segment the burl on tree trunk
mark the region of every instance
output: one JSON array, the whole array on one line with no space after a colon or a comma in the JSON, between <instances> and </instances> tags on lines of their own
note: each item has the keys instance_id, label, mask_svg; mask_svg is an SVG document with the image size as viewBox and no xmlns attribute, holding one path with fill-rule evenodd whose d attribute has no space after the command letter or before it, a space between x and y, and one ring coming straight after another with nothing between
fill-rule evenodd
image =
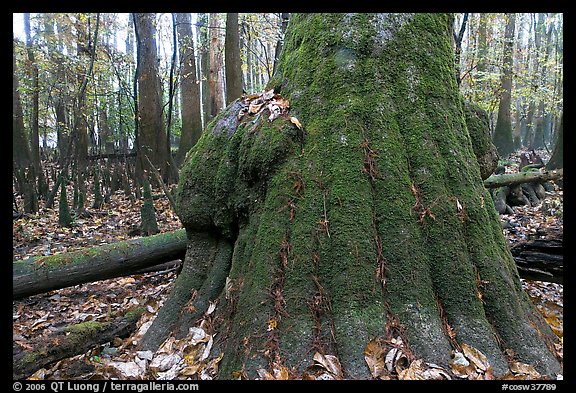
<instances>
[{"instance_id":1,"label":"burl on tree trunk","mask_svg":"<svg viewBox=\"0 0 576 393\"><path fill-rule=\"evenodd\" d=\"M182 338L211 301L218 300L213 327L216 334L213 351L223 353L218 378L228 379L238 375L255 378L259 369L271 369L282 363L297 378L312 364L315 352L338 357L345 379L372 378L363 353L369 343L377 343L385 354L394 345L391 340L401 337L408 360L420 359L447 366L453 351L466 343L487 355L496 376L507 373L508 354L550 376L562 370L552 348L556 338L522 289L515 263L509 251L490 195L484 186L468 132L454 74L450 14L294 14L291 20L277 72L270 82L290 104L290 112L270 122L268 109L250 115L238 99L211 122L185 161L177 191L178 212L191 240L182 271L163 308L142 342L143 348L155 349L170 332Z\"/></svg>"}]
</instances>

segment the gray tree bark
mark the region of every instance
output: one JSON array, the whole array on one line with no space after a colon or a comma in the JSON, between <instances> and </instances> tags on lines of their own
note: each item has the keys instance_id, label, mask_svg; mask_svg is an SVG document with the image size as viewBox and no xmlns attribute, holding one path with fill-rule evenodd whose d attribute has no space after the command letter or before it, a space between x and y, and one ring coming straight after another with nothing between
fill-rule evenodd
<instances>
[{"instance_id":1,"label":"gray tree bark","mask_svg":"<svg viewBox=\"0 0 576 393\"><path fill-rule=\"evenodd\" d=\"M200 81L197 76L196 70L195 51L195 46L193 38L191 14L187 13L176 13L176 17L180 62L180 106L182 122L182 128L177 157L177 164L181 165L187 153L198 140L202 132L202 124L200 98Z\"/></svg>"},{"instance_id":2,"label":"gray tree bark","mask_svg":"<svg viewBox=\"0 0 576 393\"><path fill-rule=\"evenodd\" d=\"M225 43L225 61L226 83L226 105L230 104L234 100L241 97L243 91L242 74L240 52L240 44L238 18L238 13L227 13Z\"/></svg>"}]
</instances>

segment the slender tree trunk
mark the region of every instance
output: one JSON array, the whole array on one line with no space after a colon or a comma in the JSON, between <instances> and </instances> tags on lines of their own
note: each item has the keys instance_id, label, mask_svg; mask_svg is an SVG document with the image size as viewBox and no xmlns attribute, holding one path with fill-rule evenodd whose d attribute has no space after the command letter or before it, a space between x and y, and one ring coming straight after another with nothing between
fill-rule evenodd
<instances>
[{"instance_id":1,"label":"slender tree trunk","mask_svg":"<svg viewBox=\"0 0 576 393\"><path fill-rule=\"evenodd\" d=\"M478 100L479 93L484 91L485 81L486 77L485 73L487 72L486 62L487 56L487 20L488 16L484 13L480 13L479 16L478 41L478 45L477 78L478 87L476 88L475 101L479 101Z\"/></svg>"},{"instance_id":2,"label":"slender tree trunk","mask_svg":"<svg viewBox=\"0 0 576 393\"><path fill-rule=\"evenodd\" d=\"M180 59L180 91L182 127L178 151L177 160L178 165L182 164L186 154L198 140L202 132L202 124L200 94L200 81L197 77L196 72L195 52L192 29L191 15L188 13L175 13L178 35L178 40Z\"/></svg>"},{"instance_id":3,"label":"slender tree trunk","mask_svg":"<svg viewBox=\"0 0 576 393\"><path fill-rule=\"evenodd\" d=\"M539 117L536 126L532 148L537 149L544 147L545 145L547 122L546 104L544 99L541 99L538 106ZM541 73L539 77L539 84L543 86L547 85L546 79L548 78L548 70L547 63L551 53L552 47L552 25L550 25L547 32L545 34L544 53L542 59ZM539 14L539 19L541 19L542 27L545 31L545 14Z\"/></svg>"},{"instance_id":4,"label":"slender tree trunk","mask_svg":"<svg viewBox=\"0 0 576 393\"><path fill-rule=\"evenodd\" d=\"M535 119L537 106L536 103L536 98L540 84L538 80L541 58L540 52L542 36L544 35L545 31L543 14L538 14L538 19L533 13L532 15L533 22L532 24L534 48L532 56L531 78L532 88L531 100L529 104L527 119L527 130L524 144L527 148L532 149L534 148L535 140L535 132L537 124L537 119Z\"/></svg>"},{"instance_id":5,"label":"slender tree trunk","mask_svg":"<svg viewBox=\"0 0 576 393\"><path fill-rule=\"evenodd\" d=\"M41 170L39 145L40 147L39 138L39 87L38 66L35 59L32 41L30 22L30 13L24 13L24 23L26 39L26 44L32 82L32 111L30 124L31 134L30 143L32 163L36 174Z\"/></svg>"},{"instance_id":6,"label":"slender tree trunk","mask_svg":"<svg viewBox=\"0 0 576 393\"><path fill-rule=\"evenodd\" d=\"M155 13L134 13L134 23L136 31L138 64L138 105L137 168L137 178L142 180L144 171L152 173L155 171L150 167L149 161L159 171L165 183L170 183L168 152L162 107L161 83L159 77L156 42L155 37ZM155 181L154 185L159 186Z\"/></svg>"},{"instance_id":7,"label":"slender tree trunk","mask_svg":"<svg viewBox=\"0 0 576 393\"><path fill-rule=\"evenodd\" d=\"M284 41L284 37L289 20L290 16L290 13L281 13L281 22L279 34L279 38L276 45L274 56L273 70L272 74L274 74L276 70L278 61L282 50Z\"/></svg>"},{"instance_id":8,"label":"slender tree trunk","mask_svg":"<svg viewBox=\"0 0 576 393\"><path fill-rule=\"evenodd\" d=\"M242 80L242 74L240 54L239 28L238 21L238 13L227 13L225 43L225 61L226 83L226 105L230 104L234 100L241 97L243 91Z\"/></svg>"},{"instance_id":9,"label":"slender tree trunk","mask_svg":"<svg viewBox=\"0 0 576 393\"><path fill-rule=\"evenodd\" d=\"M91 76L90 73L84 74L78 74L77 80L79 93L76 98L74 114L74 125L77 138L75 145L75 149L74 156L77 170L80 175L82 183L83 174L87 167L88 145L88 109L86 106L86 94L88 81ZM77 56L82 62L91 61L87 59L93 59L95 55L93 51L96 49L91 46L95 45L96 41L91 41L88 31L86 29L86 23L77 19L75 26L77 33ZM88 70L88 66L85 68Z\"/></svg>"},{"instance_id":10,"label":"slender tree trunk","mask_svg":"<svg viewBox=\"0 0 576 393\"><path fill-rule=\"evenodd\" d=\"M456 31L456 26L453 27L454 31L453 30L453 35L455 46L455 58L456 78L457 84L460 85L461 81L461 76L460 63L462 42L466 28L469 13L464 13L462 21L458 31Z\"/></svg>"},{"instance_id":11,"label":"slender tree trunk","mask_svg":"<svg viewBox=\"0 0 576 393\"><path fill-rule=\"evenodd\" d=\"M20 170L25 168L29 168L32 164L30 148L24 124L24 118L19 89L19 82L17 74L16 61L16 54L13 48L13 126L12 130L13 144L13 157L14 169Z\"/></svg>"},{"instance_id":12,"label":"slender tree trunk","mask_svg":"<svg viewBox=\"0 0 576 393\"><path fill-rule=\"evenodd\" d=\"M546 165L546 169L550 170L554 169L563 168L563 112L560 117L560 122L558 130L554 149L551 157L549 161Z\"/></svg>"},{"instance_id":13,"label":"slender tree trunk","mask_svg":"<svg viewBox=\"0 0 576 393\"><path fill-rule=\"evenodd\" d=\"M202 130L206 127L208 122L210 109L209 98L209 81L208 83L209 75L209 35L208 31L209 29L208 14L204 13L198 13L198 19L197 35L199 38L199 45L200 59L199 74L201 82L202 114L203 123L202 124Z\"/></svg>"},{"instance_id":14,"label":"slender tree trunk","mask_svg":"<svg viewBox=\"0 0 576 393\"><path fill-rule=\"evenodd\" d=\"M499 155L506 158L510 153L514 151L514 145L512 135L511 112L511 102L513 63L514 33L515 29L515 13L506 14L507 20L504 39L503 62L503 71L501 79L501 94L497 121L494 134L494 143L498 150Z\"/></svg>"},{"instance_id":15,"label":"slender tree trunk","mask_svg":"<svg viewBox=\"0 0 576 393\"><path fill-rule=\"evenodd\" d=\"M225 339L214 343L214 357L223 354L218 373L223 380L240 375L255 379L263 368L271 373L283 366L298 377L309 375L315 353L336 356L342 368L337 377L365 379L375 376L366 364L365 351L376 346L384 354L391 350L393 338L410 362L419 358L448 368L452 353L466 344L485 354L496 376L507 373L509 349L517 360L534 365L539 372L553 377L562 371L552 346L556 338L523 289L490 195L484 187L469 138L454 73L449 14L293 14L277 71L269 86L282 86L282 96L290 101L290 113L269 122L266 108L261 117L238 116L244 104L236 100L208 127L183 169L177 193L178 210L190 241L181 275L142 343L143 348L155 349L171 332L180 339L205 312L211 300L219 303L211 317L214 334Z\"/></svg>"},{"instance_id":16,"label":"slender tree trunk","mask_svg":"<svg viewBox=\"0 0 576 393\"><path fill-rule=\"evenodd\" d=\"M209 85L209 122L224 108L224 100L222 88L222 81L220 75L220 71L222 67L221 49L219 35L219 27L218 14L214 13L210 13L209 19L210 59L210 63L208 79Z\"/></svg>"}]
</instances>

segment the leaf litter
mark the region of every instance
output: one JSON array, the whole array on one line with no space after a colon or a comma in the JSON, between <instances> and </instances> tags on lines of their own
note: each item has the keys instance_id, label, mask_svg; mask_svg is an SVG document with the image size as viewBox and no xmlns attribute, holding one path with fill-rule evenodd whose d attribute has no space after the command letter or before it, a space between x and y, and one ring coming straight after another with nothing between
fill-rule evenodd
<instances>
[{"instance_id":1,"label":"leaf litter","mask_svg":"<svg viewBox=\"0 0 576 393\"><path fill-rule=\"evenodd\" d=\"M173 271L163 274L149 273L94 282L54 291L13 302L13 342L25 349L31 349L28 342L32 337L44 336L64 325L93 320L104 320L117 311L145 305L146 310L132 335L94 348L86 353L59 361L48 369L39 369L29 379L213 379L216 375L224 353L213 353L214 336L210 328L210 319L218 304L212 302L203 318L180 341L170 336L156 352L137 350L137 345L151 324L173 285L176 275ZM141 201L132 202L118 190L100 210L85 208L91 218L78 218L71 229L57 226L57 201L53 209L42 209L37 213L13 221L13 248L15 260L30 256L49 255L133 238L129 232L140 219ZM402 350L404 344L398 336L391 347L378 338L369 341L364 350L366 365L374 379L438 380L447 379L494 379L492 369L484 354L463 342L461 351L454 351L447 369L418 358L409 363ZM505 218L515 224L502 230L510 244L538 235L538 228L563 226L563 190L547 192L546 199L537 207L520 206L515 208L516 214ZM559 284L521 279L523 287L560 340L555 346L559 359L563 358L563 285ZM344 375L338 357L317 352L312 357L310 366L300 376L278 362L274 362L270 371L262 369L258 371L259 379L343 379ZM240 111L239 116L268 110L272 119L285 114L289 106L288 101L269 91L243 98L247 108ZM171 210L167 198L163 196L154 200L160 232L167 232L182 228L179 221ZM533 366L513 361L508 372L502 379L548 379L536 371ZM93 365L85 373L71 372L79 363ZM232 374L238 379L246 379L245 373L239 371ZM298 128L302 127L297 118L291 116L290 121ZM507 168L507 172L518 171L513 164ZM21 199L17 196L17 204L23 205Z\"/></svg>"}]
</instances>

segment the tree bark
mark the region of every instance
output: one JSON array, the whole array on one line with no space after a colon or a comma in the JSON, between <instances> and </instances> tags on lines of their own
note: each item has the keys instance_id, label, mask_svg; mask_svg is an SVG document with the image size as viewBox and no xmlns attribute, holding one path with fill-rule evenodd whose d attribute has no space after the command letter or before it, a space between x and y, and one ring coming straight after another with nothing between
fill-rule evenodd
<instances>
[{"instance_id":1,"label":"tree bark","mask_svg":"<svg viewBox=\"0 0 576 393\"><path fill-rule=\"evenodd\" d=\"M541 25L542 35L545 40L543 54L540 54L541 58L541 67L540 76L538 82L539 85L545 85L548 74L548 69L547 65L552 49L552 33L553 27L551 24L546 31L546 24L547 14L538 13L538 18ZM545 137L547 133L546 130L546 104L545 99L541 96L538 108L539 118L537 120L532 147L534 149L539 149L545 146Z\"/></svg>"},{"instance_id":2,"label":"tree bark","mask_svg":"<svg viewBox=\"0 0 576 393\"><path fill-rule=\"evenodd\" d=\"M200 81L196 74L196 69L195 52L192 29L191 14L187 13L176 13L176 18L180 59L180 91L182 127L177 157L176 161L180 167L187 153L198 140L203 130L202 123L200 99Z\"/></svg>"},{"instance_id":3,"label":"tree bark","mask_svg":"<svg viewBox=\"0 0 576 393\"><path fill-rule=\"evenodd\" d=\"M460 60L461 56L461 47L464 34L468 18L469 13L464 13L463 18L457 34L456 29L456 25L453 26L453 35L455 46L455 59L456 79L458 86L460 86L461 80Z\"/></svg>"},{"instance_id":4,"label":"tree bark","mask_svg":"<svg viewBox=\"0 0 576 393\"><path fill-rule=\"evenodd\" d=\"M497 121L494 133L494 143L498 150L499 155L506 158L510 153L514 151L514 144L512 135L511 114L510 110L512 86L513 60L514 35L515 27L515 13L506 13L507 21L504 39L503 64L503 71L501 79L501 96L499 105Z\"/></svg>"},{"instance_id":5,"label":"tree bark","mask_svg":"<svg viewBox=\"0 0 576 393\"><path fill-rule=\"evenodd\" d=\"M281 13L281 23L279 31L279 38L277 41L275 50L274 55L273 68L272 75L276 72L277 65L282 51L286 29L290 18L290 13Z\"/></svg>"},{"instance_id":6,"label":"tree bark","mask_svg":"<svg viewBox=\"0 0 576 393\"><path fill-rule=\"evenodd\" d=\"M497 167L499 158L497 150L491 138L488 114L480 106L466 101L465 106L465 118L467 127L471 140L474 153L480 167L480 172L482 180L487 179L494 172Z\"/></svg>"},{"instance_id":7,"label":"tree bark","mask_svg":"<svg viewBox=\"0 0 576 393\"><path fill-rule=\"evenodd\" d=\"M230 104L234 100L241 97L243 91L241 62L240 53L240 44L238 18L238 13L227 13L225 43L225 61L226 83L226 105Z\"/></svg>"},{"instance_id":8,"label":"tree bark","mask_svg":"<svg viewBox=\"0 0 576 393\"><path fill-rule=\"evenodd\" d=\"M209 115L208 120L210 121L215 118L224 106L223 86L219 71L222 69L222 60L219 34L219 28L218 13L210 13L209 18L209 38L210 42L209 51L209 73L208 77L209 89Z\"/></svg>"},{"instance_id":9,"label":"tree bark","mask_svg":"<svg viewBox=\"0 0 576 393\"><path fill-rule=\"evenodd\" d=\"M137 78L138 84L138 114L139 118L138 125L137 150L137 178L142 181L143 171L152 172L150 165L144 156L145 155L160 173L164 182L170 183L168 153L164 123L162 112L162 103L161 84L159 76L155 35L155 13L135 13L134 18L137 40L138 72ZM154 181L155 186L159 185Z\"/></svg>"},{"instance_id":10,"label":"tree bark","mask_svg":"<svg viewBox=\"0 0 576 393\"><path fill-rule=\"evenodd\" d=\"M38 65L35 59L34 52L32 46L32 39L30 23L30 13L24 13L24 23L26 38L26 45L28 58L30 66L30 72L32 80L32 109L30 125L31 133L30 147L32 161L36 175L41 170L39 144L39 86Z\"/></svg>"},{"instance_id":11,"label":"tree bark","mask_svg":"<svg viewBox=\"0 0 576 393\"><path fill-rule=\"evenodd\" d=\"M561 168L557 170L532 172L533 171L508 174L492 175L484 181L485 188L494 188L525 183L536 182L544 182L550 180L555 180L563 177L563 169Z\"/></svg>"},{"instance_id":12,"label":"tree bark","mask_svg":"<svg viewBox=\"0 0 576 393\"><path fill-rule=\"evenodd\" d=\"M560 124L557 133L557 138L555 144L554 150L550 159L546 165L546 169L549 170L563 168L563 112L560 117Z\"/></svg>"},{"instance_id":13,"label":"tree bark","mask_svg":"<svg viewBox=\"0 0 576 393\"><path fill-rule=\"evenodd\" d=\"M200 86L201 86L202 108L203 129L205 128L208 122L210 110L209 99L209 61L209 36L208 31L209 21L207 13L199 13L198 16L197 35L199 42L198 44L200 57L199 71L198 73L201 81Z\"/></svg>"},{"instance_id":14,"label":"tree bark","mask_svg":"<svg viewBox=\"0 0 576 393\"><path fill-rule=\"evenodd\" d=\"M96 281L128 274L133 274L136 270L171 260L183 257L186 246L186 235L184 229L178 231L106 245L83 249L78 251L42 257L35 257L13 262L13 299L17 299L88 282Z\"/></svg>"},{"instance_id":15,"label":"tree bark","mask_svg":"<svg viewBox=\"0 0 576 393\"><path fill-rule=\"evenodd\" d=\"M16 65L16 52L14 47L13 52L13 127L12 131L13 143L13 159L14 169L18 170L31 167L32 163L30 148L24 124L24 118L19 89L19 83Z\"/></svg>"},{"instance_id":16,"label":"tree bark","mask_svg":"<svg viewBox=\"0 0 576 393\"><path fill-rule=\"evenodd\" d=\"M218 300L213 327L222 340L214 344L215 354L224 354L218 369L221 380L239 373L255 379L260 369L271 370L281 364L297 375L304 375L315 351L338 357L344 379L368 379L372 377L363 355L369 341L377 339L389 350L390 340L401 336L408 357L447 366L453 350L466 343L486 355L497 377L509 371L505 349L513 350L517 360L534 365L542 374L554 375L562 371L551 345L557 339L523 290L488 190L484 187L466 128L464 112L454 74L454 55L450 41L451 14L294 14L288 27L284 50L270 86L281 86L282 96L290 102L290 114L269 122L267 114L238 116L243 104L235 100L207 129L182 170L176 198L180 218L191 240L181 274L158 316L144 338L145 347L154 348L171 333L183 338L197 315L204 312L209 300ZM201 239L207 247L197 248L193 239Z\"/></svg>"},{"instance_id":17,"label":"tree bark","mask_svg":"<svg viewBox=\"0 0 576 393\"><path fill-rule=\"evenodd\" d=\"M25 379L41 368L46 367L60 360L84 353L93 347L113 341L117 337L124 338L128 336L136 329L138 321L144 310L137 309L113 320L102 322L90 321L72 325L50 334L48 338L37 339L32 341L32 349L23 349L17 344L13 344L13 380Z\"/></svg>"}]
</instances>

